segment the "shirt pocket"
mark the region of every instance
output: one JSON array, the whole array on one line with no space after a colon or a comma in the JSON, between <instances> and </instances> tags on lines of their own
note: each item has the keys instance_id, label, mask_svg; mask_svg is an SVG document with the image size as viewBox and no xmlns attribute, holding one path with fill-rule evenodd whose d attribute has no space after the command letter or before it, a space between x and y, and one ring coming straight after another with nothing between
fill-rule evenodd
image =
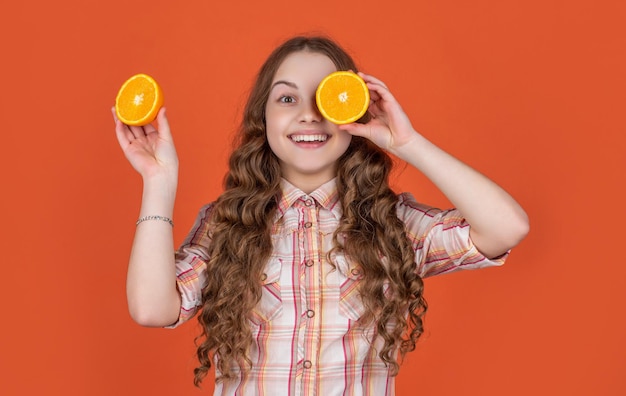
<instances>
[{"instance_id":1,"label":"shirt pocket","mask_svg":"<svg viewBox=\"0 0 626 396\"><path fill-rule=\"evenodd\" d=\"M261 278L261 299L250 315L250 321L256 325L260 325L265 322L271 321L280 315L283 310L281 293L280 280L282 265L282 260L273 257L268 263L265 268Z\"/></svg>"},{"instance_id":2,"label":"shirt pocket","mask_svg":"<svg viewBox=\"0 0 626 396\"><path fill-rule=\"evenodd\" d=\"M361 268L357 265L350 264L343 255L338 255L332 258L336 266L340 292L339 301L339 314L354 321L359 320L365 312L365 307L363 303L359 289L359 285L363 277Z\"/></svg>"}]
</instances>

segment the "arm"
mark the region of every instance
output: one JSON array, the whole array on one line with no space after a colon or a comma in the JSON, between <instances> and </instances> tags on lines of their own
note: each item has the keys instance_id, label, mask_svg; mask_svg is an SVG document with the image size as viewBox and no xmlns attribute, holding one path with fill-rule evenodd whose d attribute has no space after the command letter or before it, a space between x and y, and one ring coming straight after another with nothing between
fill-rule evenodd
<instances>
[{"instance_id":1,"label":"arm","mask_svg":"<svg viewBox=\"0 0 626 396\"><path fill-rule=\"evenodd\" d=\"M351 124L340 127L353 135L365 137L418 169L434 183L463 215L471 227L470 235L477 248L487 257L496 257L504 253L516 245L526 236L529 226L527 215L518 203L503 189L483 175L442 150L415 131L403 110L385 85L373 77L361 73L370 90L372 101L369 111L373 119L366 124Z\"/></svg>"},{"instance_id":2,"label":"arm","mask_svg":"<svg viewBox=\"0 0 626 396\"><path fill-rule=\"evenodd\" d=\"M129 262L127 278L127 298L130 315L138 323L145 326L161 327L174 323L178 317L181 303L179 294L176 288L176 280L172 226L164 221L152 220L143 222L137 225ZM139 217L154 215L172 218L178 176L178 161L164 109L157 116L158 130L152 125L141 127L130 127L115 119L117 139L126 157L137 172L143 177L143 194Z\"/></svg>"}]
</instances>

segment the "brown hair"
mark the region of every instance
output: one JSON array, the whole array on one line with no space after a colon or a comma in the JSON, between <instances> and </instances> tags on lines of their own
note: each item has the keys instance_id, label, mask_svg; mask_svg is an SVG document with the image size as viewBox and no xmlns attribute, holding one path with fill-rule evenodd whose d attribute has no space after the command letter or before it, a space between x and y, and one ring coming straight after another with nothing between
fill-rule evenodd
<instances>
[{"instance_id":1,"label":"brown hair","mask_svg":"<svg viewBox=\"0 0 626 396\"><path fill-rule=\"evenodd\" d=\"M235 378L237 365L244 373L251 365L248 350L253 340L248 316L261 298L261 274L272 252L271 230L273 217L281 193L280 186L281 174L278 160L268 145L265 127L265 109L274 74L287 56L297 51L310 51L328 56L339 70L357 70L355 63L345 51L330 39L323 37L294 37L275 49L262 66L247 102L225 180L225 190L216 202L212 210L208 270L210 274L203 290L203 306L198 318L202 328L197 354L201 366L194 370L196 386L206 376L214 356L220 375L217 381ZM396 374L399 366L395 358L396 350L403 354L413 349L422 331L422 316L427 308L422 294L423 282L415 272L414 253L406 236L404 224L396 216L397 195L387 185L392 163L388 155L366 139L353 137L349 148L339 160L337 182L343 208L343 216L334 236L334 246L329 253L343 252L347 258L361 266L363 275L359 290L367 311L359 323L366 324L375 321L377 334L385 341L379 355L384 362L390 365L392 374Z\"/></svg>"}]
</instances>

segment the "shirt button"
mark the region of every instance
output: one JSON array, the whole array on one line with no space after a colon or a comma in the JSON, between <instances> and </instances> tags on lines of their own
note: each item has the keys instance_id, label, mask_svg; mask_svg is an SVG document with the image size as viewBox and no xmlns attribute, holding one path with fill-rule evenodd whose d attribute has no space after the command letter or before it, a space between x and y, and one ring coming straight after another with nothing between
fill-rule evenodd
<instances>
[{"instance_id":1,"label":"shirt button","mask_svg":"<svg viewBox=\"0 0 626 396\"><path fill-rule=\"evenodd\" d=\"M310 259L305 261L305 265L308 267L310 267L314 265L314 260L312 259Z\"/></svg>"},{"instance_id":2,"label":"shirt button","mask_svg":"<svg viewBox=\"0 0 626 396\"><path fill-rule=\"evenodd\" d=\"M309 207L313 205L313 201L311 199L307 199L305 202L305 204L308 208Z\"/></svg>"},{"instance_id":3,"label":"shirt button","mask_svg":"<svg viewBox=\"0 0 626 396\"><path fill-rule=\"evenodd\" d=\"M312 227L312 223L310 222L306 222L304 225L305 228L310 228Z\"/></svg>"},{"instance_id":4,"label":"shirt button","mask_svg":"<svg viewBox=\"0 0 626 396\"><path fill-rule=\"evenodd\" d=\"M361 270L358 268L354 268L351 270L351 274L354 276L358 276L361 275Z\"/></svg>"},{"instance_id":5,"label":"shirt button","mask_svg":"<svg viewBox=\"0 0 626 396\"><path fill-rule=\"evenodd\" d=\"M315 316L315 312L312 310L307 310L306 312L306 316L309 318L313 318Z\"/></svg>"},{"instance_id":6,"label":"shirt button","mask_svg":"<svg viewBox=\"0 0 626 396\"><path fill-rule=\"evenodd\" d=\"M308 360L305 360L303 363L303 367L306 369L310 369L312 366L312 362Z\"/></svg>"},{"instance_id":7,"label":"shirt button","mask_svg":"<svg viewBox=\"0 0 626 396\"><path fill-rule=\"evenodd\" d=\"M263 273L261 276L261 280L262 282L268 279L266 278L268 277L266 273Z\"/></svg>"}]
</instances>

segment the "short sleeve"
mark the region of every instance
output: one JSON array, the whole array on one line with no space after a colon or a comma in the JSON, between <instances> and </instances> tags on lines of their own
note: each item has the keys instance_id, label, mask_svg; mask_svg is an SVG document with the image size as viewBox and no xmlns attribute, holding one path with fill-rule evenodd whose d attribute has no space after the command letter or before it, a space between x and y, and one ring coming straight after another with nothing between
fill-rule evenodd
<instances>
[{"instance_id":1,"label":"short sleeve","mask_svg":"<svg viewBox=\"0 0 626 396\"><path fill-rule=\"evenodd\" d=\"M463 269L476 269L502 265L507 257L508 252L498 257L490 259L484 256L473 243L469 234L470 226L457 209L443 210L430 207L417 202L410 193L404 193L399 196L398 209L398 217L405 223L408 236L415 251L415 260L418 273L422 278L452 272Z\"/></svg>"},{"instance_id":2,"label":"short sleeve","mask_svg":"<svg viewBox=\"0 0 626 396\"><path fill-rule=\"evenodd\" d=\"M167 327L172 328L176 327L192 318L197 312L202 303L202 292L207 278L206 274L207 268L206 264L209 258L208 251L210 241L209 234L209 220L211 211L213 206L210 204L201 208L193 227L180 247L175 253L176 265L177 288L181 296L181 307L178 321Z\"/></svg>"}]
</instances>

